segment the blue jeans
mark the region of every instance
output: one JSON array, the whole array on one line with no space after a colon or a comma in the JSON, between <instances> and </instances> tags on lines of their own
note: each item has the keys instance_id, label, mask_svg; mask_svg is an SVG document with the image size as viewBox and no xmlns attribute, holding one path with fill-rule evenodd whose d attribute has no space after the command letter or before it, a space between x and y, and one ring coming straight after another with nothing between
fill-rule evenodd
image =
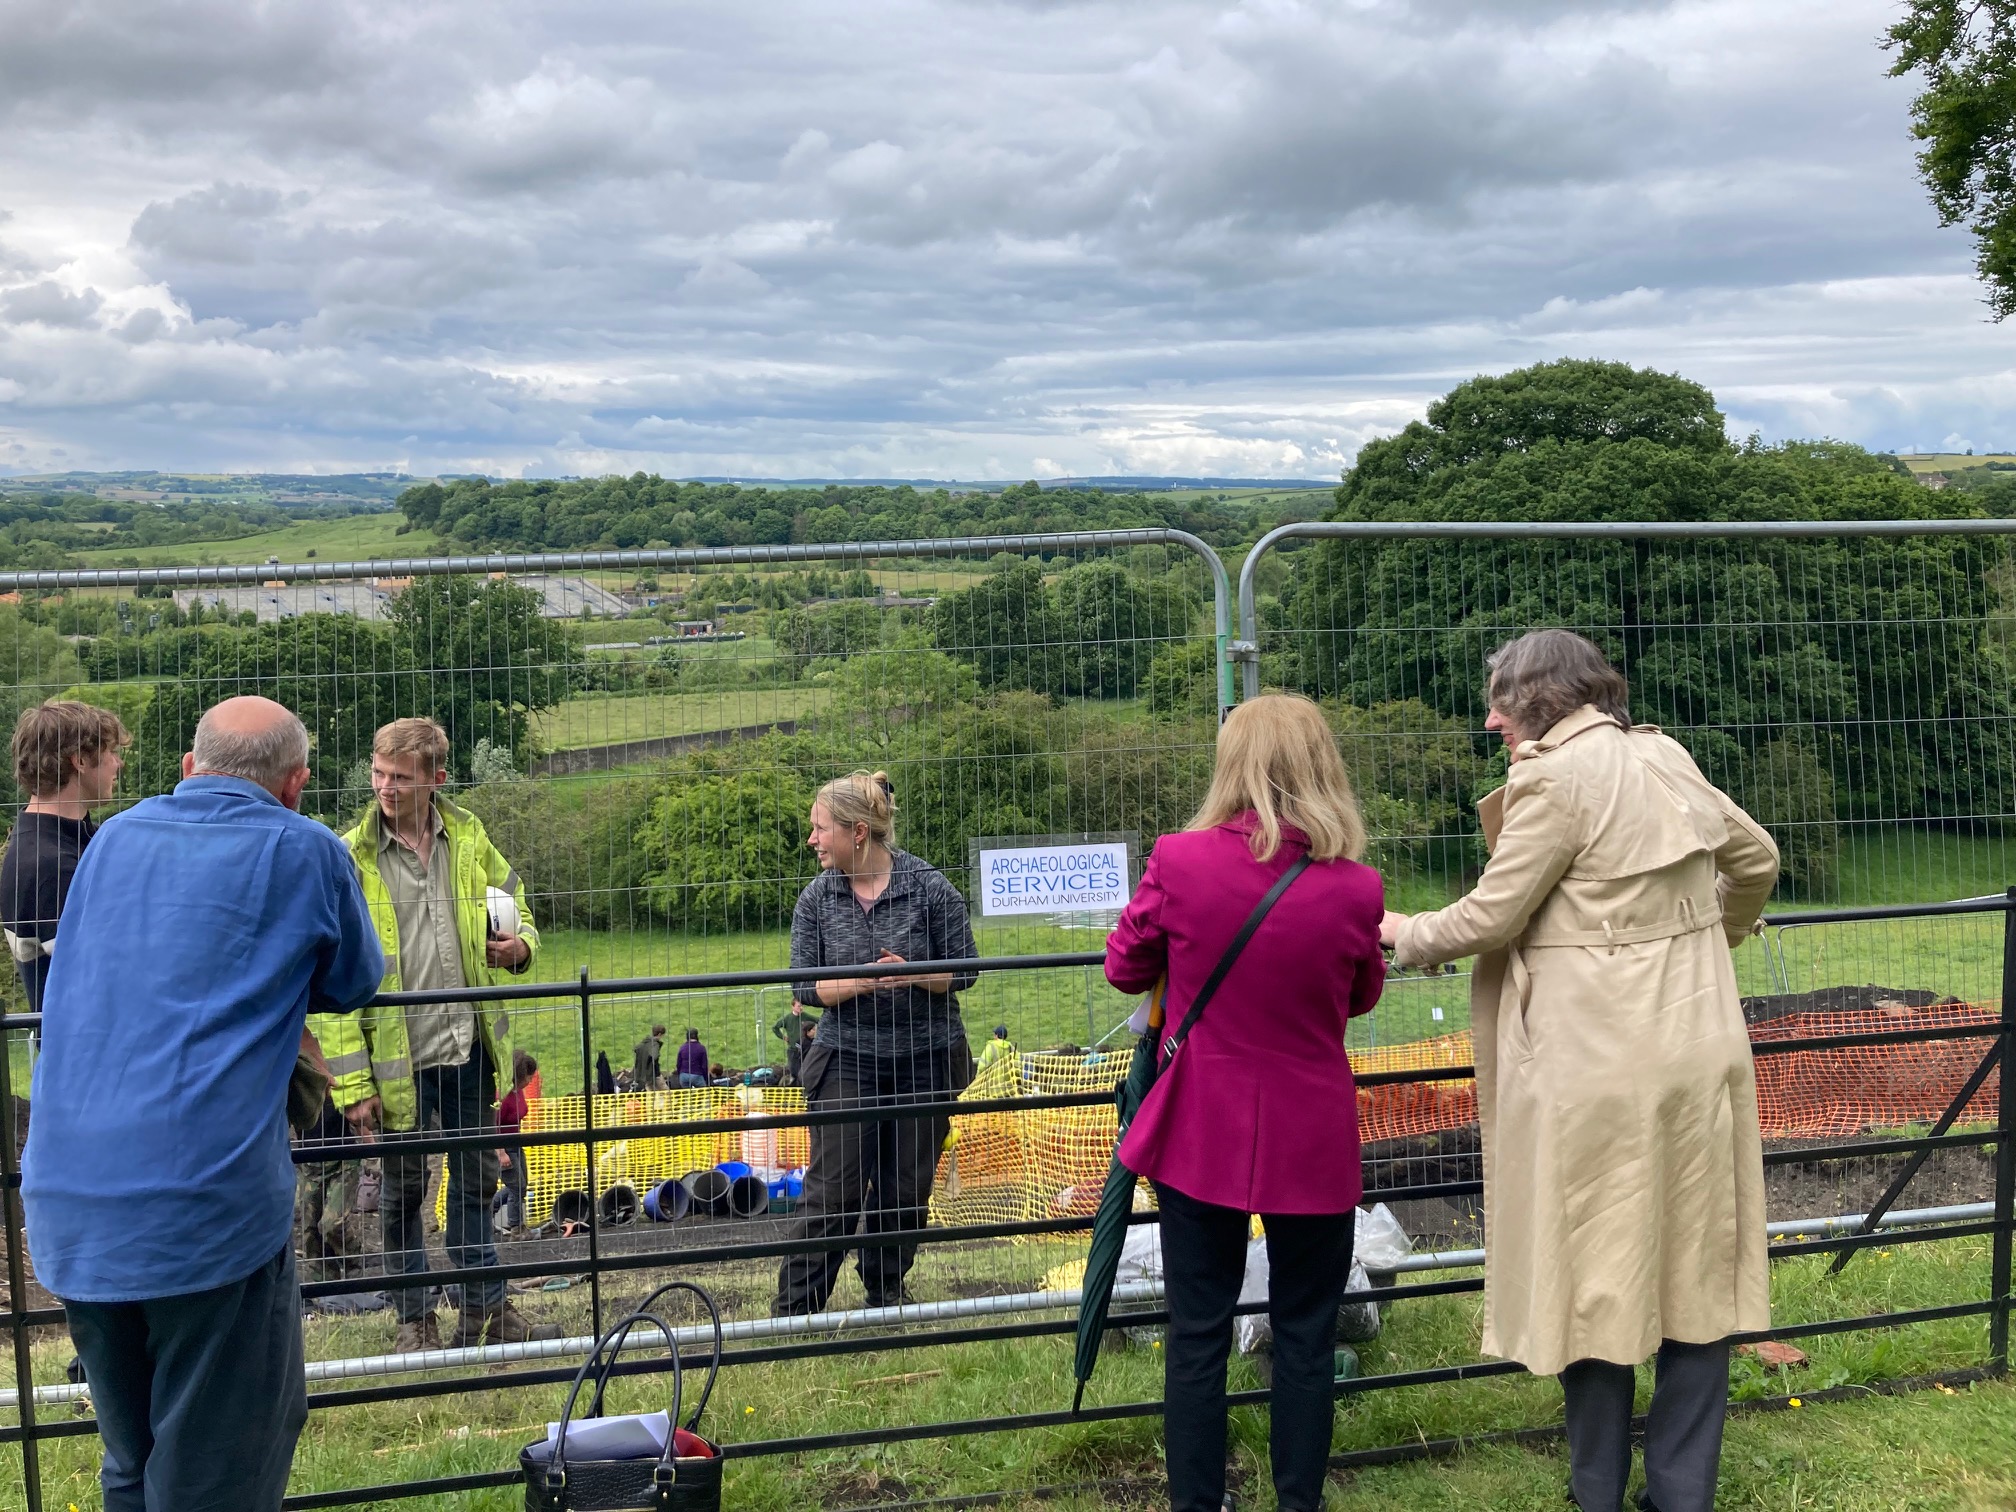
<instances>
[{"instance_id":1,"label":"blue jeans","mask_svg":"<svg viewBox=\"0 0 2016 1512\"><path fill-rule=\"evenodd\" d=\"M681 1071L678 1075L678 1085L682 1088L703 1087L707 1086L707 1078L701 1074Z\"/></svg>"},{"instance_id":2,"label":"blue jeans","mask_svg":"<svg viewBox=\"0 0 2016 1512\"><path fill-rule=\"evenodd\" d=\"M447 1193L444 1241L449 1262L455 1269L495 1266L499 1260L491 1236L492 1197L500 1169L494 1149L453 1150L445 1156ZM380 1212L386 1276L423 1273L430 1268L424 1245L424 1209L427 1175L424 1155L395 1155L397 1136L387 1141ZM479 1044L464 1065L425 1069L416 1076L419 1132L437 1127L444 1133L472 1132L492 1127L493 1075L486 1051ZM505 1305L506 1287L503 1279L494 1278L454 1289L456 1306L493 1312ZM417 1322L430 1311L425 1288L403 1288L392 1291L394 1307L401 1323Z\"/></svg>"},{"instance_id":3,"label":"blue jeans","mask_svg":"<svg viewBox=\"0 0 2016 1512\"><path fill-rule=\"evenodd\" d=\"M292 1245L240 1282L196 1293L130 1303L64 1303L69 1329L85 1371L104 1447L101 1481L106 1512L146 1512L150 1508L173 1508L177 1512L278 1512L298 1438L307 1419L299 1291Z\"/></svg>"}]
</instances>

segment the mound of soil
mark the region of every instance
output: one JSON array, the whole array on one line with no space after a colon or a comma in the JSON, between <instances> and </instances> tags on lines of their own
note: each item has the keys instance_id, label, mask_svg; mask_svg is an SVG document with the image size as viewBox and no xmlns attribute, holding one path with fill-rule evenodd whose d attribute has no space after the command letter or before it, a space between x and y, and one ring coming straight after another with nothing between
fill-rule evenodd
<instances>
[{"instance_id":1,"label":"mound of soil","mask_svg":"<svg viewBox=\"0 0 2016 1512\"><path fill-rule=\"evenodd\" d=\"M1742 1007L1746 1022L1756 1025L1791 1015L1806 1013L1842 1013L1878 1011L1897 1005L1912 1008L1961 1004L1962 1000L1919 989L1902 989L1871 985L1829 987L1803 993L1755 996L1742 999Z\"/></svg>"}]
</instances>

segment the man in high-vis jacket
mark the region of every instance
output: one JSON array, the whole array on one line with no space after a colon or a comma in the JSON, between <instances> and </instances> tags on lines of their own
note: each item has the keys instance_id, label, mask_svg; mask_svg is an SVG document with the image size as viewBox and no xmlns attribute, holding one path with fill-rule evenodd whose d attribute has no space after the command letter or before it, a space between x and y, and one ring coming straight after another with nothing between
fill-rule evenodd
<instances>
[{"instance_id":1,"label":"man in high-vis jacket","mask_svg":"<svg viewBox=\"0 0 2016 1512\"><path fill-rule=\"evenodd\" d=\"M345 837L386 957L383 992L418 992L488 986L503 973L525 973L539 944L519 876L489 840L479 819L443 796L449 740L432 719L407 718L386 725L376 733L370 768L376 805ZM507 1013L501 1003L448 1002L367 1009L355 1018L328 1017L311 1021L333 1074L332 1096L360 1137L394 1135L385 1158L380 1215L387 1276L429 1270L424 1243L425 1157L396 1154L396 1136L435 1128L451 1133L491 1129L498 1086L508 1085L512 1054ZM500 1168L495 1149L454 1150L446 1156L446 1251L456 1269L497 1265L489 1211ZM503 1279L487 1279L458 1288L460 1317L449 1348L558 1337L557 1326L531 1324L509 1304ZM443 1343L424 1287L392 1291L398 1322L395 1352L439 1349ZM516 914L506 933L495 929L489 899L495 889L510 899Z\"/></svg>"}]
</instances>

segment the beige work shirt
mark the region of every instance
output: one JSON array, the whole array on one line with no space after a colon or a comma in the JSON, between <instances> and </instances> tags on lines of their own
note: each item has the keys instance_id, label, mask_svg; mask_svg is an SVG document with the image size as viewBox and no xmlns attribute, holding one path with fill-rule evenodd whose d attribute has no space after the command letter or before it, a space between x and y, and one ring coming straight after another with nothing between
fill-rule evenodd
<instances>
[{"instance_id":1,"label":"beige work shirt","mask_svg":"<svg viewBox=\"0 0 2016 1512\"><path fill-rule=\"evenodd\" d=\"M415 992L466 987L457 922L449 844L440 810L430 804L433 837L425 867L413 848L397 838L390 823L381 823L379 866L397 921L402 991ZM410 1053L414 1072L468 1063L475 1041L477 1016L469 1003L411 1004L405 1009Z\"/></svg>"}]
</instances>

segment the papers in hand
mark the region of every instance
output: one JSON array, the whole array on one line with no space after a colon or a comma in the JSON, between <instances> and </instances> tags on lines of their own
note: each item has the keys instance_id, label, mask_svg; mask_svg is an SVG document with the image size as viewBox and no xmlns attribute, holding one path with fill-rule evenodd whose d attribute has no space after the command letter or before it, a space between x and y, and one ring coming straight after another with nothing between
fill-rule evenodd
<instances>
[{"instance_id":1,"label":"papers in hand","mask_svg":"<svg viewBox=\"0 0 2016 1512\"><path fill-rule=\"evenodd\" d=\"M657 1458L661 1456L671 1431L669 1415L665 1410L652 1413L575 1420L568 1425L565 1451L569 1459L606 1460ZM560 1424L554 1421L548 1425L547 1443L557 1442Z\"/></svg>"}]
</instances>

